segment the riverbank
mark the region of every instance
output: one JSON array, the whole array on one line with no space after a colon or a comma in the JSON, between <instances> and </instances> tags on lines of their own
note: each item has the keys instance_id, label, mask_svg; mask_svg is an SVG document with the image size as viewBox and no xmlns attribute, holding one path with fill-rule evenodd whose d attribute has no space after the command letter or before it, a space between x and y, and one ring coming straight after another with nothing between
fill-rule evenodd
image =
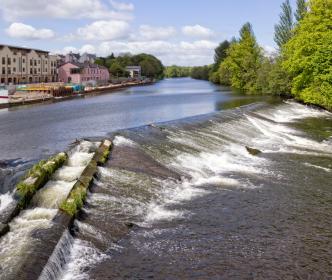
<instances>
[{"instance_id":1,"label":"riverbank","mask_svg":"<svg viewBox=\"0 0 332 280\"><path fill-rule=\"evenodd\" d=\"M150 85L153 84L153 81L141 81L137 82L131 82L119 84L113 84L106 86L97 87L88 89L83 92L79 93L70 93L64 96L53 96L49 94L27 93L26 94L22 93L18 94L14 98L10 98L9 103L0 103L0 109L3 109L20 106L32 104L36 104L57 102L75 99L76 98L83 98L86 96L90 96L104 94L112 92L120 89L124 89L129 87Z\"/></svg>"}]
</instances>

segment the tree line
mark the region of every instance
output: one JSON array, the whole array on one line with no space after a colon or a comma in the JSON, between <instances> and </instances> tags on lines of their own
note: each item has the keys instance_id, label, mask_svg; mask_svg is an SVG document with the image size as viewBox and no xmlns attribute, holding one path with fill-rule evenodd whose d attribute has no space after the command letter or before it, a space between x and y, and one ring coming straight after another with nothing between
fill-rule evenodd
<instances>
[{"instance_id":1,"label":"tree line","mask_svg":"<svg viewBox=\"0 0 332 280\"><path fill-rule=\"evenodd\" d=\"M258 44L251 23L245 23L242 27L237 38L223 42L215 49L214 64L206 66L194 67L190 69L190 77L208 80L215 83L230 86L235 89L250 94L266 94L293 97L306 103L318 105L332 111L332 0L297 0L294 13L289 1L287 0L282 4L279 22L275 26L274 39L278 47L274 54L267 54Z\"/></svg>"},{"instance_id":2,"label":"tree line","mask_svg":"<svg viewBox=\"0 0 332 280\"><path fill-rule=\"evenodd\" d=\"M109 69L110 74L114 77L128 77L129 73L125 70L127 66L141 66L142 72L142 76L144 76L153 79L159 79L163 78L164 72L164 67L160 60L154 56L149 54L139 54L137 55L127 54L116 56L112 53L112 54L106 57L98 57L95 62L96 64L101 65Z\"/></svg>"}]
</instances>

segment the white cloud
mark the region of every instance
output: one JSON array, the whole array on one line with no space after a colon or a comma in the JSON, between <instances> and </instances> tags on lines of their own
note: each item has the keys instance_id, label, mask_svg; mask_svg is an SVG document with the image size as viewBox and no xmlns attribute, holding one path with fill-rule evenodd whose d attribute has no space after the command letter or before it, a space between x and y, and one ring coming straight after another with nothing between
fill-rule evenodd
<instances>
[{"instance_id":1,"label":"white cloud","mask_svg":"<svg viewBox=\"0 0 332 280\"><path fill-rule=\"evenodd\" d=\"M110 0L110 2L113 8L120 11L133 11L134 9L134 5L131 3L118 2L113 0Z\"/></svg>"},{"instance_id":2,"label":"white cloud","mask_svg":"<svg viewBox=\"0 0 332 280\"><path fill-rule=\"evenodd\" d=\"M105 4L100 0L55 0L51 1L47 0L36 0L32 1L22 0L0 0L0 9L5 20L12 21L21 18L37 17L58 18L62 18L75 19L82 18L103 19L108 18L126 20L131 20L132 16L131 14L124 12L112 10L110 6Z\"/></svg>"},{"instance_id":3,"label":"white cloud","mask_svg":"<svg viewBox=\"0 0 332 280\"><path fill-rule=\"evenodd\" d=\"M130 42L118 41L113 41L103 42L95 47L96 54L100 56L106 56L112 53L116 54L129 52L133 54L144 53L149 53L154 55L160 59L166 65L172 65L172 64L193 66L209 64L213 63L213 59L214 49L218 44L215 42L205 40L192 42L187 42L173 43L161 40L153 40L151 41L134 41ZM82 53L84 46L80 49L76 49L76 52ZM61 53L65 53L64 49ZM67 48L68 51L71 48Z\"/></svg>"},{"instance_id":4,"label":"white cloud","mask_svg":"<svg viewBox=\"0 0 332 280\"><path fill-rule=\"evenodd\" d=\"M265 45L264 44L263 49L265 56L269 57L273 57L275 54L276 56L277 50L275 47L267 45Z\"/></svg>"},{"instance_id":5,"label":"white cloud","mask_svg":"<svg viewBox=\"0 0 332 280\"><path fill-rule=\"evenodd\" d=\"M84 27L78 29L76 37L85 40L99 40L103 41L123 38L129 36L129 31L130 27L128 23L124 21L116 20L111 20L109 21L96 21Z\"/></svg>"},{"instance_id":6,"label":"white cloud","mask_svg":"<svg viewBox=\"0 0 332 280\"><path fill-rule=\"evenodd\" d=\"M55 33L50 29L37 29L32 26L21 23L15 22L10 25L6 30L6 32L10 37L24 39L28 40L45 39L49 39L55 37Z\"/></svg>"},{"instance_id":7,"label":"white cloud","mask_svg":"<svg viewBox=\"0 0 332 280\"><path fill-rule=\"evenodd\" d=\"M84 53L94 54L96 53L96 49L95 46L89 44L85 44L87 45L84 45L80 48L79 53L83 54Z\"/></svg>"},{"instance_id":8,"label":"white cloud","mask_svg":"<svg viewBox=\"0 0 332 280\"><path fill-rule=\"evenodd\" d=\"M150 40L154 40L167 39L176 34L176 32L175 28L170 26L168 27L154 27L147 25L141 25L139 29L139 35L145 39Z\"/></svg>"},{"instance_id":9,"label":"white cloud","mask_svg":"<svg viewBox=\"0 0 332 280\"><path fill-rule=\"evenodd\" d=\"M214 32L210 29L202 26L200 25L194 25L192 26L184 26L182 29L182 33L187 36L203 38L207 38L212 37L214 36Z\"/></svg>"}]
</instances>

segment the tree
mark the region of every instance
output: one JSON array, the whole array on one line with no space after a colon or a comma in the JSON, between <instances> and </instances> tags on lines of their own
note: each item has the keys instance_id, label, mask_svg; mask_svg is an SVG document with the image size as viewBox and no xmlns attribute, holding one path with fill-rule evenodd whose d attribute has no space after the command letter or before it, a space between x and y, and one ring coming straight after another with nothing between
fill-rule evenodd
<instances>
[{"instance_id":1,"label":"tree","mask_svg":"<svg viewBox=\"0 0 332 280\"><path fill-rule=\"evenodd\" d=\"M219 45L215 50L214 60L216 68L217 69L222 61L226 58L227 54L227 51L231 43L226 40L219 44Z\"/></svg>"},{"instance_id":2,"label":"tree","mask_svg":"<svg viewBox=\"0 0 332 280\"><path fill-rule=\"evenodd\" d=\"M118 62L114 62L110 67L109 69L110 73L114 76L119 77L123 75L124 75L125 71L125 70Z\"/></svg>"},{"instance_id":3,"label":"tree","mask_svg":"<svg viewBox=\"0 0 332 280\"><path fill-rule=\"evenodd\" d=\"M305 17L300 21L295 30L294 36L285 46L283 50L284 61L282 66L293 76L292 87L292 93L296 98L305 102L319 105L331 110L332 106L332 33L331 27L332 17L332 0L309 0L309 8Z\"/></svg>"},{"instance_id":4,"label":"tree","mask_svg":"<svg viewBox=\"0 0 332 280\"><path fill-rule=\"evenodd\" d=\"M297 0L297 9L295 13L295 19L298 21L296 22L300 22L304 17L307 12L307 8L306 1L304 0Z\"/></svg>"},{"instance_id":5,"label":"tree","mask_svg":"<svg viewBox=\"0 0 332 280\"><path fill-rule=\"evenodd\" d=\"M291 6L289 0L287 0L281 5L282 11L280 17L279 23L275 26L275 32L274 39L280 50L282 46L290 40L293 34L293 26L294 28L293 19L293 15Z\"/></svg>"},{"instance_id":6,"label":"tree","mask_svg":"<svg viewBox=\"0 0 332 280\"><path fill-rule=\"evenodd\" d=\"M224 75L230 78L229 79L231 86L236 89L243 91L247 93L258 93L257 80L257 72L261 65L263 57L262 50L259 46L257 42L250 23L246 23L240 30L240 39L236 42L231 45L227 53L228 53L227 57L221 64L219 69L220 77L220 81L224 80Z\"/></svg>"}]
</instances>

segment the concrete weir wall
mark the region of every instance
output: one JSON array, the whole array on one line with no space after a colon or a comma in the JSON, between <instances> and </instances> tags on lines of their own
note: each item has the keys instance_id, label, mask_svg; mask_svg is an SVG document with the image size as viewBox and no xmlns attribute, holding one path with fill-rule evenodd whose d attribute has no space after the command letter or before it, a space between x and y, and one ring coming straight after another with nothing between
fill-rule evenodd
<instances>
[{"instance_id":1,"label":"concrete weir wall","mask_svg":"<svg viewBox=\"0 0 332 280\"><path fill-rule=\"evenodd\" d=\"M0 219L0 237L6 234L10 229L9 224L20 212L28 206L30 201L36 192L43 187L55 171L60 168L67 159L68 158L67 154L63 152L56 155L52 157L47 160L43 160L39 162L26 172L26 174L22 180L17 184L16 189L14 195L14 200L10 206L1 214Z\"/></svg>"},{"instance_id":2,"label":"concrete weir wall","mask_svg":"<svg viewBox=\"0 0 332 280\"><path fill-rule=\"evenodd\" d=\"M33 247L24 257L18 270L16 270L11 279L52 279L56 278L65 262L66 250L68 246L69 230L73 224L75 218L79 213L84 203L89 188L99 165L103 165L108 159L112 145L111 140L104 140L99 146L90 162L85 168L81 175L72 188L65 201L60 205L58 213L52 221L52 225L50 228L35 230L32 234L37 243Z\"/></svg>"}]
</instances>

